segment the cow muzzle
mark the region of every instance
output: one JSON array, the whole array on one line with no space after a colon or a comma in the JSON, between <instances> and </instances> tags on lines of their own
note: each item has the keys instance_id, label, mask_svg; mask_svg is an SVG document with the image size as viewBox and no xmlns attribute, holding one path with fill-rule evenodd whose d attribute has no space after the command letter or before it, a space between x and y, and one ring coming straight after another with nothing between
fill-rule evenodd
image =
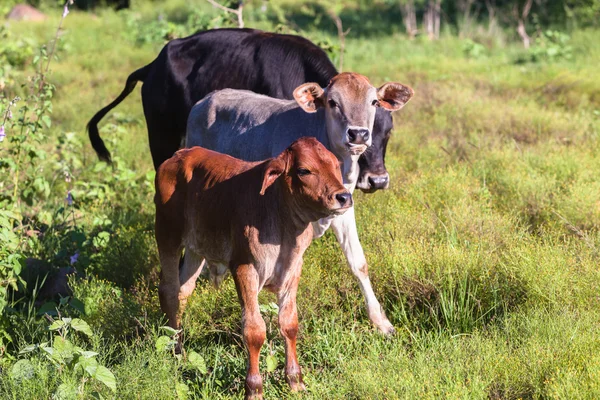
<instances>
[{"instance_id":1,"label":"cow muzzle","mask_svg":"<svg viewBox=\"0 0 600 400\"><path fill-rule=\"evenodd\" d=\"M390 181L389 174L386 172L382 174L371 174L367 172L367 173L360 177L356 187L366 193L372 193L378 190L388 189Z\"/></svg>"},{"instance_id":2,"label":"cow muzzle","mask_svg":"<svg viewBox=\"0 0 600 400\"><path fill-rule=\"evenodd\" d=\"M348 140L349 144L356 145L368 145L370 137L370 133L368 129L362 128L348 128L347 132Z\"/></svg>"}]
</instances>

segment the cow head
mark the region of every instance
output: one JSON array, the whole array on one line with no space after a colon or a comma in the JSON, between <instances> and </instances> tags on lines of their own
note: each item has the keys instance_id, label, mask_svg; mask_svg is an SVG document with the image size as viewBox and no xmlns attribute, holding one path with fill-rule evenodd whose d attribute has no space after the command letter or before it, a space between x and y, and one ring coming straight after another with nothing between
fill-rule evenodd
<instances>
[{"instance_id":1,"label":"cow head","mask_svg":"<svg viewBox=\"0 0 600 400\"><path fill-rule=\"evenodd\" d=\"M413 90L405 85L393 82L386 83L378 88L373 87L367 78L359 74L353 73L340 73L333 78L325 90L315 83L305 83L294 90L294 98L305 112L315 112L320 108L324 108L326 117L327 131L331 147L336 154L341 157L347 153L357 156L363 153L373 143L373 131L377 107L392 112L400 109L413 97Z\"/></svg>"},{"instance_id":2,"label":"cow head","mask_svg":"<svg viewBox=\"0 0 600 400\"><path fill-rule=\"evenodd\" d=\"M339 162L335 155L328 150L316 139L312 137L303 137L293 143L277 157L268 162L265 169L261 194L281 176L283 177L282 183L285 187L286 199L293 209L294 214L306 222L312 222L330 215L341 214L353 205L352 196L343 185Z\"/></svg>"},{"instance_id":3,"label":"cow head","mask_svg":"<svg viewBox=\"0 0 600 400\"><path fill-rule=\"evenodd\" d=\"M381 107L376 111L372 137L372 144L360 157L358 161L360 169L359 175L356 187L366 193L372 193L378 190L389 188L389 175L385 166L385 160L386 150L393 126L392 116L390 112Z\"/></svg>"}]
</instances>

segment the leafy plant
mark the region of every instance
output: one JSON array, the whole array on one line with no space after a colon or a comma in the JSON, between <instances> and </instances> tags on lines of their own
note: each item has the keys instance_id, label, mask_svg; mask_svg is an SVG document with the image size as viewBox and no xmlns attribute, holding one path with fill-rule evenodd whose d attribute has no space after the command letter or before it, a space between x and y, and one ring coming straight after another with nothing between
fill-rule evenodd
<instances>
[{"instance_id":1,"label":"leafy plant","mask_svg":"<svg viewBox=\"0 0 600 400\"><path fill-rule=\"evenodd\" d=\"M476 59L480 58L485 55L486 50L485 46L470 39L464 39L462 49L466 57Z\"/></svg>"},{"instance_id":2,"label":"leafy plant","mask_svg":"<svg viewBox=\"0 0 600 400\"><path fill-rule=\"evenodd\" d=\"M104 384L114 392L116 392L116 380L114 375L111 371L96 360L97 352L85 350L72 342L73 332L78 332L91 339L94 335L88 324L83 319L63 317L52 321L48 329L59 334L52 337L51 344L47 342L27 345L20 350L19 354L32 356L38 350L58 375L65 374L75 374L79 381L79 388L74 387L68 382L64 382L59 385L55 393L55 397L62 397L66 394L83 393L84 386L89 379L94 379ZM14 364L11 369L11 376L14 380L31 379L35 376L35 369L30 359L21 359Z\"/></svg>"}]
</instances>

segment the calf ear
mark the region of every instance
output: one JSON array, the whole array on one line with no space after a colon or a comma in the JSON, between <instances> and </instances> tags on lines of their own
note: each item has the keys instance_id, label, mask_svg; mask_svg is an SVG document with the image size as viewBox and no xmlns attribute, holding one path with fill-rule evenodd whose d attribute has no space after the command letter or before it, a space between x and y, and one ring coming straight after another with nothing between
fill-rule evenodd
<instances>
[{"instance_id":1,"label":"calf ear","mask_svg":"<svg viewBox=\"0 0 600 400\"><path fill-rule=\"evenodd\" d=\"M413 89L400 83L390 82L381 86L377 91L377 96L381 107L390 111L396 111L400 109L413 97L414 93Z\"/></svg>"},{"instance_id":2,"label":"calf ear","mask_svg":"<svg viewBox=\"0 0 600 400\"><path fill-rule=\"evenodd\" d=\"M293 94L294 98L303 110L308 113L312 113L316 112L318 108L324 106L324 90L316 83L305 83L294 90Z\"/></svg>"},{"instance_id":3,"label":"calf ear","mask_svg":"<svg viewBox=\"0 0 600 400\"><path fill-rule=\"evenodd\" d=\"M279 157L277 157L268 162L265 168L261 190L259 195L264 195L267 188L273 184L284 172L286 166L284 161Z\"/></svg>"}]
</instances>

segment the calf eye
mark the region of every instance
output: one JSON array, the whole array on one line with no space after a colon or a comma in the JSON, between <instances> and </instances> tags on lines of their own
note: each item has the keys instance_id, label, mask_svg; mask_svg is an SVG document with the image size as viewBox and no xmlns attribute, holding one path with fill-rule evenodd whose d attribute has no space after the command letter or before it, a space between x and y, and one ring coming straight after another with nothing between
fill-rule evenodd
<instances>
[{"instance_id":1,"label":"calf eye","mask_svg":"<svg viewBox=\"0 0 600 400\"><path fill-rule=\"evenodd\" d=\"M298 168L297 170L297 174L300 176L305 176L311 174L311 173L308 169L302 168Z\"/></svg>"},{"instance_id":2,"label":"calf eye","mask_svg":"<svg viewBox=\"0 0 600 400\"><path fill-rule=\"evenodd\" d=\"M378 107L380 106L380 104L378 100L373 100L372 103L373 106Z\"/></svg>"},{"instance_id":3,"label":"calf eye","mask_svg":"<svg viewBox=\"0 0 600 400\"><path fill-rule=\"evenodd\" d=\"M336 102L333 100L329 100L328 103L331 108L336 108L338 106Z\"/></svg>"}]
</instances>

